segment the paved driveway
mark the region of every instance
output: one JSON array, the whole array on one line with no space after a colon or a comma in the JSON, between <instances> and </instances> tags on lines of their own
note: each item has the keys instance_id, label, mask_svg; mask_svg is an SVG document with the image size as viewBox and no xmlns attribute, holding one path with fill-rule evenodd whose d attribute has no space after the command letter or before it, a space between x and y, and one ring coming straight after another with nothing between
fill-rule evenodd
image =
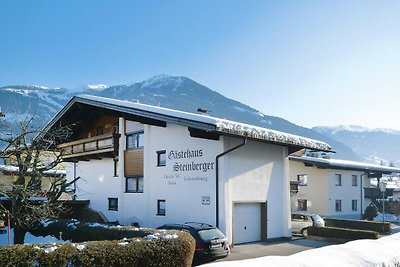
<instances>
[{"instance_id":1,"label":"paved driveway","mask_svg":"<svg viewBox=\"0 0 400 267\"><path fill-rule=\"evenodd\" d=\"M227 257L217 261L230 261L246 259L261 257L266 256L286 256L307 250L326 246L335 244L333 243L327 242L301 238L297 238L295 239L286 241L264 242L259 242L240 245L236 245L231 251L231 254Z\"/></svg>"}]
</instances>

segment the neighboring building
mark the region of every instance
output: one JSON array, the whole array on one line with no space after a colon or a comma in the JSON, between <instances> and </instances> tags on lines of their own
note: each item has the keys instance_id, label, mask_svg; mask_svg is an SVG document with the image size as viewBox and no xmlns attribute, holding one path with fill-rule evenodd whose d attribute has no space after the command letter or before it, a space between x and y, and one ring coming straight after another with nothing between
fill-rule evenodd
<instances>
[{"instance_id":1,"label":"neighboring building","mask_svg":"<svg viewBox=\"0 0 400 267\"><path fill-rule=\"evenodd\" d=\"M11 165L0 165L0 200L8 200L8 198L3 196L12 191L12 185L16 180L18 176L19 168L15 166ZM49 191L51 186L54 181L60 181L66 179L66 170L58 169L44 171L41 184L41 190L36 197L42 198L46 197L47 192ZM69 194L63 193L60 200L70 199ZM30 177L26 176L26 183L28 183ZM28 168L27 175L29 175L30 171Z\"/></svg>"},{"instance_id":2,"label":"neighboring building","mask_svg":"<svg viewBox=\"0 0 400 267\"><path fill-rule=\"evenodd\" d=\"M340 218L360 218L367 206L371 203L371 199L382 196L378 188L371 186L371 178L379 178L383 175L400 172L400 168L389 167L365 163L343 160L324 158L301 156L303 157L290 156L290 176L291 181L299 181L298 193L292 197L291 202L292 210L305 211L318 214L322 216Z\"/></svg>"},{"instance_id":3,"label":"neighboring building","mask_svg":"<svg viewBox=\"0 0 400 267\"><path fill-rule=\"evenodd\" d=\"M138 223L142 226L156 227L166 223L180 223L188 221L206 222L218 226L234 244L240 243L291 236L289 184L289 166L288 155L306 148L322 151L330 151L329 145L319 141L232 121L153 106L93 96L79 96L73 98L53 119L46 127L45 131L60 125L71 125L74 135L70 142L59 146L66 149L65 159L74 163L69 175L82 177L77 183L76 199L89 199L91 208L100 211L110 220L117 220L124 225Z\"/></svg>"},{"instance_id":4,"label":"neighboring building","mask_svg":"<svg viewBox=\"0 0 400 267\"><path fill-rule=\"evenodd\" d=\"M390 200L396 201L400 201L400 177L396 176L387 176L380 180L386 183L386 191L384 195ZM372 179L371 182L371 187L376 188L380 185L378 179ZM376 195L375 199L382 199L382 194L380 191L379 195Z\"/></svg>"}]
</instances>

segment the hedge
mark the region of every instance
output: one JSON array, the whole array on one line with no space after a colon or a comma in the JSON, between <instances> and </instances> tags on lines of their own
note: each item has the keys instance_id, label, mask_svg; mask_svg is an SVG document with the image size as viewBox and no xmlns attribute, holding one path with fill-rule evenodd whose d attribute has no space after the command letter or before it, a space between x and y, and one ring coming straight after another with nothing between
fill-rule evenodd
<instances>
[{"instance_id":1,"label":"hedge","mask_svg":"<svg viewBox=\"0 0 400 267\"><path fill-rule=\"evenodd\" d=\"M93 266L93 267L114 266L191 266L195 248L195 242L192 236L188 233L181 231L168 231L168 238L162 238L150 240L136 238L110 241L91 241L79 244L72 243L31 245L17 245L5 247L0 247L0 262L1 266L12 267L29 267L34 266L47 267L58 266L56 267L66 266L70 267Z\"/></svg>"},{"instance_id":2,"label":"hedge","mask_svg":"<svg viewBox=\"0 0 400 267\"><path fill-rule=\"evenodd\" d=\"M139 228L131 226L117 226L95 223L88 223L75 220L56 220L38 224L33 228L28 230L35 236L42 236L51 235L64 240L69 240L73 242L93 241L112 240L116 240L124 238L132 238L137 237L141 238L153 233L154 229Z\"/></svg>"},{"instance_id":3,"label":"hedge","mask_svg":"<svg viewBox=\"0 0 400 267\"><path fill-rule=\"evenodd\" d=\"M380 234L374 231L363 230L349 229L330 227L319 227L309 226L311 227L307 227L307 229L308 235L324 237L331 238L335 238L351 240L366 239L378 239Z\"/></svg>"},{"instance_id":4,"label":"hedge","mask_svg":"<svg viewBox=\"0 0 400 267\"><path fill-rule=\"evenodd\" d=\"M377 222L360 220L338 219L328 218L324 218L325 224L325 225L330 227L345 228L362 230L366 230L373 231L381 233L389 233L391 229L391 224L388 222L382 223L384 222Z\"/></svg>"}]
</instances>

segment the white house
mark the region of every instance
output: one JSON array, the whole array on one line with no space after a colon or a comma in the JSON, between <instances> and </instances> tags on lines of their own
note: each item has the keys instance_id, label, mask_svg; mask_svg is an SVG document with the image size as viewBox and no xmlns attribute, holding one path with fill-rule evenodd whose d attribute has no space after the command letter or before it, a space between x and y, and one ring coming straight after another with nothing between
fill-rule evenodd
<instances>
[{"instance_id":1,"label":"white house","mask_svg":"<svg viewBox=\"0 0 400 267\"><path fill-rule=\"evenodd\" d=\"M400 168L389 167L352 161L324 158L301 156L303 157L290 156L290 180L299 182L298 193L292 197L291 202L292 210L306 211L327 217L344 218L355 218L359 219L362 215L366 207L371 203L371 199L381 196L379 188L371 186L371 179L383 177L381 175L400 172Z\"/></svg>"},{"instance_id":2,"label":"white house","mask_svg":"<svg viewBox=\"0 0 400 267\"><path fill-rule=\"evenodd\" d=\"M182 223L188 221L206 222L218 226L234 244L291 236L289 184L289 164L288 155L306 148L322 151L330 151L330 147L326 143L294 135L218 118L124 101L86 95L75 97L50 121L45 130L62 125L69 125L75 131L71 142L59 146L66 149L65 159L74 163L69 175L82 178L77 182L76 199L89 199L91 208L100 211L110 220L116 220L124 224L138 223L142 226L156 227L166 223Z\"/></svg>"}]
</instances>

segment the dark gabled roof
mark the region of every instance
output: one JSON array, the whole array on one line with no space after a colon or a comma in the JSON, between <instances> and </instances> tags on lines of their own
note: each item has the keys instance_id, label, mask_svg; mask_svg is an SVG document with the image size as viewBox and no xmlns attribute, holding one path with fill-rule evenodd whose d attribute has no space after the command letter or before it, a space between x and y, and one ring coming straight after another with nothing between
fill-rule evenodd
<instances>
[{"instance_id":1,"label":"dark gabled roof","mask_svg":"<svg viewBox=\"0 0 400 267\"><path fill-rule=\"evenodd\" d=\"M66 114L72 107L78 104L83 104L107 110L121 114L129 115L139 117L143 119L151 120L155 125L165 123L172 123L185 126L203 131L207 133L211 133L221 135L230 135L239 137L243 137L258 141L262 141L280 145L287 146L295 151L305 148L320 151L332 152L331 148L327 143L320 141L304 137L282 132L252 125L214 117L175 110L171 109L119 100L95 96L85 95L80 95L72 98L64 107L47 125L43 131L47 131L57 124Z\"/></svg>"}]
</instances>

